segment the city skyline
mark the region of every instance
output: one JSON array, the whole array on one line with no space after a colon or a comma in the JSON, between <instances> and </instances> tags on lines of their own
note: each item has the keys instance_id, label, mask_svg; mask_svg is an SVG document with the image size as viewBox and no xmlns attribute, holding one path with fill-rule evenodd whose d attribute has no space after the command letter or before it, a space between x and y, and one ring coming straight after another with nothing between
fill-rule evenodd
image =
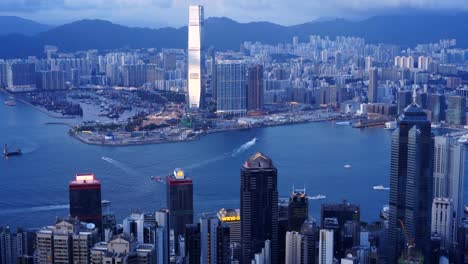
<instances>
[{"instance_id":1,"label":"city skyline","mask_svg":"<svg viewBox=\"0 0 468 264\"><path fill-rule=\"evenodd\" d=\"M448 1L426 0L420 1L416 0L354 1L338 0L323 2L315 0L314 1L285 3L277 0L269 1L263 0L245 1L202 0L198 1L184 0L139 0L135 1L121 0L103 0L99 1L79 0L27 1L5 0L0 3L0 15L22 17L53 26L69 23L76 20L98 18L108 20L125 25L155 28L166 27L183 27L188 17L186 10L189 5L200 4L207 8L207 17L226 17L243 22L266 21L287 26L336 18L342 18L354 20L359 20L378 15L387 14L405 14L409 12L434 12L453 13L467 11L468 9L463 0L452 0Z\"/></svg>"}]
</instances>

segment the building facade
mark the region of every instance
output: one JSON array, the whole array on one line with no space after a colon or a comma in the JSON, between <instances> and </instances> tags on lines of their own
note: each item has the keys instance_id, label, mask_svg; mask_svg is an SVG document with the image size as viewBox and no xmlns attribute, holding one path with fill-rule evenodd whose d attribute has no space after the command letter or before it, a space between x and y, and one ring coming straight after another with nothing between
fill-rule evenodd
<instances>
[{"instance_id":1,"label":"building facade","mask_svg":"<svg viewBox=\"0 0 468 264\"><path fill-rule=\"evenodd\" d=\"M188 84L188 105L189 109L198 109L202 107L204 98L203 97L203 70L204 58L203 54L204 8L200 5L192 5L189 9L188 41L188 78L187 76Z\"/></svg>"}]
</instances>

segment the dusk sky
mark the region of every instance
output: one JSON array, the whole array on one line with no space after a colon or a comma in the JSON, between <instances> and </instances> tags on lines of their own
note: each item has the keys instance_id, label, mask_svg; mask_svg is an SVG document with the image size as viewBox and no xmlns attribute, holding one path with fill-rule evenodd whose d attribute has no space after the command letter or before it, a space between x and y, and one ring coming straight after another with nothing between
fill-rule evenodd
<instances>
[{"instance_id":1,"label":"dusk sky","mask_svg":"<svg viewBox=\"0 0 468 264\"><path fill-rule=\"evenodd\" d=\"M181 0L0 0L0 15L14 15L53 25L61 24L87 18L98 18L126 25L151 27L172 26L179 27L185 25L188 17L188 4L201 4L205 6L206 17L214 16L218 17L225 16L241 22L260 21L268 21L285 25L290 25L308 22L321 18L332 18L339 17L357 19L379 14L397 13L404 10L439 11L464 11L468 10L467 0L317 0L203 0L199 1Z\"/></svg>"}]
</instances>

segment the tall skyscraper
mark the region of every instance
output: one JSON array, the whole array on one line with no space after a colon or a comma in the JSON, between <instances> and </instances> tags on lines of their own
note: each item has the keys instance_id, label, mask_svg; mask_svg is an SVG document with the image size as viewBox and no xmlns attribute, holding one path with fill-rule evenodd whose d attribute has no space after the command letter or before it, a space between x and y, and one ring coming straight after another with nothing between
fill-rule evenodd
<instances>
[{"instance_id":1,"label":"tall skyscraper","mask_svg":"<svg viewBox=\"0 0 468 264\"><path fill-rule=\"evenodd\" d=\"M167 192L166 190L167 198L167 207L169 210L169 214L170 228L174 230L174 237L177 238L185 233L185 225L193 223L193 184L192 179L188 178L185 174L183 170L179 169L175 169L172 175L167 176Z\"/></svg>"},{"instance_id":2,"label":"tall skyscraper","mask_svg":"<svg viewBox=\"0 0 468 264\"><path fill-rule=\"evenodd\" d=\"M303 241L301 263L308 264L315 264L316 262L317 257L316 250L316 231L317 227L315 221L311 219L307 219L303 224L301 230L301 234L303 237Z\"/></svg>"},{"instance_id":3,"label":"tall skyscraper","mask_svg":"<svg viewBox=\"0 0 468 264\"><path fill-rule=\"evenodd\" d=\"M308 220L308 199L306 194L305 189L294 189L289 199L288 210L288 230L293 231L300 232L302 225L307 218Z\"/></svg>"},{"instance_id":4,"label":"tall skyscraper","mask_svg":"<svg viewBox=\"0 0 468 264\"><path fill-rule=\"evenodd\" d=\"M185 263L193 264L197 264L201 263L201 241L200 224L189 224L186 226L185 233L185 250L186 250L185 254L186 258L188 261Z\"/></svg>"},{"instance_id":5,"label":"tall skyscraper","mask_svg":"<svg viewBox=\"0 0 468 264\"><path fill-rule=\"evenodd\" d=\"M373 68L369 69L369 76L368 93L368 97L369 103L377 103L378 101L378 72L377 68Z\"/></svg>"},{"instance_id":6,"label":"tall skyscraper","mask_svg":"<svg viewBox=\"0 0 468 264\"><path fill-rule=\"evenodd\" d=\"M241 263L246 264L250 264L255 254L261 251L266 240L271 240L271 263L278 263L278 200L277 177L277 170L270 158L261 153L257 153L246 160L241 170L241 232L242 236L241 255Z\"/></svg>"},{"instance_id":7,"label":"tall skyscraper","mask_svg":"<svg viewBox=\"0 0 468 264\"><path fill-rule=\"evenodd\" d=\"M445 120L446 118L446 102L445 95L439 94L430 94L429 97L429 102L428 106L431 111L431 121L434 122L440 122Z\"/></svg>"},{"instance_id":8,"label":"tall skyscraper","mask_svg":"<svg viewBox=\"0 0 468 264\"><path fill-rule=\"evenodd\" d=\"M193 109L195 110L203 107L203 93L204 95L203 86L203 73L204 63L203 48L204 14L204 8L200 5L193 5L189 7L188 43L188 105L189 109Z\"/></svg>"},{"instance_id":9,"label":"tall skyscraper","mask_svg":"<svg viewBox=\"0 0 468 264\"><path fill-rule=\"evenodd\" d=\"M399 115L403 114L406 107L411 104L411 95L412 97L411 91L398 91L397 94L397 99L398 115Z\"/></svg>"},{"instance_id":10,"label":"tall skyscraper","mask_svg":"<svg viewBox=\"0 0 468 264\"><path fill-rule=\"evenodd\" d=\"M412 104L405 108L404 114L398 118L398 128L392 133L391 153L389 219L388 239L387 248L387 261L394 264L400 256L405 244L414 242L414 250L427 256L430 242L430 225L433 191L433 141L431 133L431 124L422 108L415 103L415 93ZM405 237L409 240L404 242Z\"/></svg>"},{"instance_id":11,"label":"tall skyscraper","mask_svg":"<svg viewBox=\"0 0 468 264\"><path fill-rule=\"evenodd\" d=\"M217 113L223 115L243 116L247 113L246 72L246 66L244 62L235 60L225 60L221 61L218 61L217 68L217 79L216 77L217 85Z\"/></svg>"},{"instance_id":12,"label":"tall skyscraper","mask_svg":"<svg viewBox=\"0 0 468 264\"><path fill-rule=\"evenodd\" d=\"M333 255L334 249L333 250L334 240L334 232L333 230L321 229L319 233L319 250L318 263L321 264L333 264L334 254Z\"/></svg>"},{"instance_id":13,"label":"tall skyscraper","mask_svg":"<svg viewBox=\"0 0 468 264\"><path fill-rule=\"evenodd\" d=\"M248 69L247 78L247 107L248 111L259 111L263 110L264 99L263 82L263 66L257 65Z\"/></svg>"},{"instance_id":14,"label":"tall skyscraper","mask_svg":"<svg viewBox=\"0 0 468 264\"><path fill-rule=\"evenodd\" d=\"M290 264L301 264L301 250L303 241L303 236L299 233L295 231L288 231L286 234L286 252L285 263Z\"/></svg>"},{"instance_id":15,"label":"tall skyscraper","mask_svg":"<svg viewBox=\"0 0 468 264\"><path fill-rule=\"evenodd\" d=\"M77 217L81 221L95 224L96 228L98 228L99 232L102 232L102 214L101 191L101 185L100 181L96 179L94 174L77 174L74 181L71 181L69 185L69 199L70 217Z\"/></svg>"},{"instance_id":16,"label":"tall skyscraper","mask_svg":"<svg viewBox=\"0 0 468 264\"><path fill-rule=\"evenodd\" d=\"M447 198L436 198L433 201L432 210L431 233L439 236L441 240L441 247L447 250L451 247L452 243L453 229L453 214L451 200Z\"/></svg>"}]
</instances>

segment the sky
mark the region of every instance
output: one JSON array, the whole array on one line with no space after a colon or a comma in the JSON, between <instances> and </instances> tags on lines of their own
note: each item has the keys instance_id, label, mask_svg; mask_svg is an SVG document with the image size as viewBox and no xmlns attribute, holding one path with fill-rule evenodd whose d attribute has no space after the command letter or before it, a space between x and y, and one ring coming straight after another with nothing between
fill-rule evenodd
<instances>
[{"instance_id":1,"label":"sky","mask_svg":"<svg viewBox=\"0 0 468 264\"><path fill-rule=\"evenodd\" d=\"M130 26L141 26L155 28L166 26L180 27L186 24L188 17L188 5L193 4L200 4L205 6L205 16L228 17L240 22L261 21L268 21L284 25L293 25L312 21L323 18L336 18L361 19L375 15L404 12L408 10L425 11L445 11L450 12L468 11L467 0L200 0L196 1L192 0L0 0L0 15L13 15L34 20L45 24L58 25L82 19L102 19Z\"/></svg>"}]
</instances>

